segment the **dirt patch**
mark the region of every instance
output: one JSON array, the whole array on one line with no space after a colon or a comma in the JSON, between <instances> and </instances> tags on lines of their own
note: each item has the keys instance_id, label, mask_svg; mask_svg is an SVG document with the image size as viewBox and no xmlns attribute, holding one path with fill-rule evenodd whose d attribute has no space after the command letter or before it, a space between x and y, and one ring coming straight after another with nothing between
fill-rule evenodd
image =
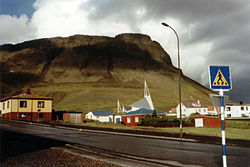
<instances>
[{"instance_id":1,"label":"dirt patch","mask_svg":"<svg viewBox=\"0 0 250 167\"><path fill-rule=\"evenodd\" d=\"M2 167L35 167L33 166L43 167L47 166L52 167L58 167L56 166L65 167L73 166L84 167L95 167L99 166L106 167L118 167L118 165L116 165L109 163L101 161L83 157L78 155L67 152L62 149L58 148L49 148L51 149L47 149L31 153L21 155L13 157L8 158L3 162L0 165Z\"/></svg>"}]
</instances>

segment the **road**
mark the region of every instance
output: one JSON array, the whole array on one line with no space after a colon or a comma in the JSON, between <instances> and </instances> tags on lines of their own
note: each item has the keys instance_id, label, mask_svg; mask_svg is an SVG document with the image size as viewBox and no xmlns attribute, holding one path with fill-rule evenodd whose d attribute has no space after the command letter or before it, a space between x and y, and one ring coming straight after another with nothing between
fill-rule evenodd
<instances>
[{"instance_id":1,"label":"road","mask_svg":"<svg viewBox=\"0 0 250 167\"><path fill-rule=\"evenodd\" d=\"M147 159L162 160L169 160L179 162L183 164L188 164L204 166L222 166L221 154L221 146L219 145L206 144L191 142L187 142L168 140L138 137L113 134L100 133L85 131L81 131L70 129L50 127L51 126L39 126L0 120L1 131L13 132L22 134L39 137L39 140L33 140L33 142L40 142L41 148L47 144L42 141L46 139L52 140L51 141L48 146L63 145L67 143L83 145L110 151L111 152L121 153L127 155L131 155L137 157L142 157ZM229 167L250 166L250 149L248 148L232 146L227 146L227 159ZM27 137L23 140L29 139Z\"/></svg>"}]
</instances>

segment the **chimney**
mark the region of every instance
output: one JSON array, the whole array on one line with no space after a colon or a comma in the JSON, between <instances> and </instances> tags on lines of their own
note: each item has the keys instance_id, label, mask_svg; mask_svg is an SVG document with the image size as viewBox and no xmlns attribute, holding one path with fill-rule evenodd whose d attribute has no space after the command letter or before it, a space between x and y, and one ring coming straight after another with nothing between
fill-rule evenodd
<instances>
[{"instance_id":1,"label":"chimney","mask_svg":"<svg viewBox=\"0 0 250 167\"><path fill-rule=\"evenodd\" d=\"M243 101L240 101L240 105L243 105Z\"/></svg>"},{"instance_id":2,"label":"chimney","mask_svg":"<svg viewBox=\"0 0 250 167\"><path fill-rule=\"evenodd\" d=\"M28 87L26 94L31 94L31 92L29 88Z\"/></svg>"}]
</instances>

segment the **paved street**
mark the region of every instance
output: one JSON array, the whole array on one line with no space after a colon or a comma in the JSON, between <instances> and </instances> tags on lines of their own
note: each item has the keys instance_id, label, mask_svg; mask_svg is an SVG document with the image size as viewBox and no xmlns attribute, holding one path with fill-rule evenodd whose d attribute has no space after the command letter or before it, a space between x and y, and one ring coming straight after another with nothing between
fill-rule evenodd
<instances>
[{"instance_id":1,"label":"paved street","mask_svg":"<svg viewBox=\"0 0 250 167\"><path fill-rule=\"evenodd\" d=\"M41 147L36 149L43 149L46 147L59 146L68 143L72 143L84 145L120 153L151 159L176 161L185 164L189 164L205 166L222 166L221 155L221 146L219 145L205 144L189 142L174 141L168 140L146 138L129 136L90 132L56 128L48 126L40 126L21 123L17 123L0 120L1 128L1 134L4 131L26 134L27 135L26 140L31 136L39 137L39 142ZM241 147L227 146L227 152L228 166L250 166L250 149ZM46 139L49 145L46 146L46 142L42 142ZM28 147L27 150L36 151ZM1 148L1 154L5 154ZM11 154L15 156L15 153ZM6 157L2 155L3 158ZM16 140L18 140L17 136Z\"/></svg>"}]
</instances>

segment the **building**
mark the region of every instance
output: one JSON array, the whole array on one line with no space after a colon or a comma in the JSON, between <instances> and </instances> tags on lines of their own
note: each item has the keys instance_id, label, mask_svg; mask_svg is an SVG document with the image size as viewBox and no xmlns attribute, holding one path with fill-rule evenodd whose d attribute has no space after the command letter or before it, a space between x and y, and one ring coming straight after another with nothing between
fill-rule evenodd
<instances>
[{"instance_id":1,"label":"building","mask_svg":"<svg viewBox=\"0 0 250 167\"><path fill-rule=\"evenodd\" d=\"M113 122L116 123L121 123L121 115L116 115L112 118L114 119Z\"/></svg>"},{"instance_id":2,"label":"building","mask_svg":"<svg viewBox=\"0 0 250 167\"><path fill-rule=\"evenodd\" d=\"M139 109L135 111L133 111L123 114L122 117L121 115L122 121L126 126L137 126L140 122L142 117L143 117L149 114L150 115L152 115L153 111L154 110L150 110L143 108ZM157 116L161 117L166 116L166 113L160 112L161 111L156 111Z\"/></svg>"},{"instance_id":3,"label":"building","mask_svg":"<svg viewBox=\"0 0 250 167\"><path fill-rule=\"evenodd\" d=\"M150 110L154 110L154 107L150 94L146 81L144 83L144 97L141 99L128 106L123 106L122 110L119 109L119 105L118 108L118 112L125 112L127 113L131 111L135 111L141 108L144 108Z\"/></svg>"},{"instance_id":4,"label":"building","mask_svg":"<svg viewBox=\"0 0 250 167\"><path fill-rule=\"evenodd\" d=\"M225 107L225 113L224 117L227 118L235 118L250 117L250 104L239 104L231 103L227 103ZM208 107L208 114L211 115L218 115L216 110L214 106L210 107Z\"/></svg>"},{"instance_id":5,"label":"building","mask_svg":"<svg viewBox=\"0 0 250 167\"><path fill-rule=\"evenodd\" d=\"M62 115L63 115L63 121L66 121L72 123L82 123L83 121L83 112L81 111L77 111L72 110L68 111L64 111Z\"/></svg>"},{"instance_id":6,"label":"building","mask_svg":"<svg viewBox=\"0 0 250 167\"><path fill-rule=\"evenodd\" d=\"M218 117L204 116L197 116L194 118L195 122L195 127L221 127L221 121Z\"/></svg>"},{"instance_id":7,"label":"building","mask_svg":"<svg viewBox=\"0 0 250 167\"><path fill-rule=\"evenodd\" d=\"M208 115L210 115L217 116L218 114L214 106L208 106Z\"/></svg>"},{"instance_id":8,"label":"building","mask_svg":"<svg viewBox=\"0 0 250 167\"><path fill-rule=\"evenodd\" d=\"M226 104L225 111L225 117L228 118L232 118L230 117L234 118L245 117L250 117L250 104Z\"/></svg>"},{"instance_id":9,"label":"building","mask_svg":"<svg viewBox=\"0 0 250 167\"><path fill-rule=\"evenodd\" d=\"M13 120L25 120L29 121L44 120L51 120L52 116L52 101L53 99L49 97L42 96L31 94L30 90L28 89L26 93L18 95L6 97L6 98L1 99L1 105L2 117L6 119Z\"/></svg>"},{"instance_id":10,"label":"building","mask_svg":"<svg viewBox=\"0 0 250 167\"><path fill-rule=\"evenodd\" d=\"M201 115L208 115L208 108L205 104L201 103L199 100L196 102L187 101L189 102L183 102L181 103L182 113L182 117L188 117L192 114L197 113ZM176 106L177 118L180 118L180 114L179 103L177 107Z\"/></svg>"},{"instance_id":11,"label":"building","mask_svg":"<svg viewBox=\"0 0 250 167\"><path fill-rule=\"evenodd\" d=\"M109 111L91 111L87 113L85 117L85 118L101 122L108 122L112 123L113 121L113 114Z\"/></svg>"}]
</instances>

